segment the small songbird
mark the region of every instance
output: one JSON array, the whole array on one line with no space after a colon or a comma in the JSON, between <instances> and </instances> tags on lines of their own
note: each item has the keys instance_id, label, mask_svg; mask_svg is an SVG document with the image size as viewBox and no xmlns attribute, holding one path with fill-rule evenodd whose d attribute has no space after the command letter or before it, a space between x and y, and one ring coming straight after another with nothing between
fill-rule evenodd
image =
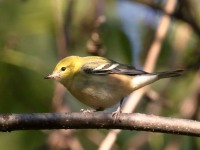
<instances>
[{"instance_id":1,"label":"small songbird","mask_svg":"<svg viewBox=\"0 0 200 150\"><path fill-rule=\"evenodd\" d=\"M93 56L82 57L76 56L70 56L61 60L56 66L52 74L48 75L45 79L53 78L61 83L67 88L69 92L81 102L93 108L98 111L103 110L114 105L121 100L119 109L115 112L113 114L121 113L121 105L123 98L132 92L144 86L152 83L160 79L180 76L182 74L183 70L168 71L164 72L150 73L137 69L132 66L125 65L109 59L103 57Z\"/></svg>"}]
</instances>

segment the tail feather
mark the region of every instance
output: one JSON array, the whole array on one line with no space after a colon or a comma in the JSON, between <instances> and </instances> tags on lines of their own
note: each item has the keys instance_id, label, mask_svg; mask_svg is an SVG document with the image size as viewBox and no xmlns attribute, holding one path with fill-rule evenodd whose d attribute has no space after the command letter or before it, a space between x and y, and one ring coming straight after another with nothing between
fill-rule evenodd
<instances>
[{"instance_id":1,"label":"tail feather","mask_svg":"<svg viewBox=\"0 0 200 150\"><path fill-rule=\"evenodd\" d=\"M163 72L151 73L141 75L137 75L133 77L131 84L134 90L138 89L144 86L152 83L160 79L165 78L175 77L179 76L183 74L183 70L176 70L172 71L167 71Z\"/></svg>"},{"instance_id":2,"label":"tail feather","mask_svg":"<svg viewBox=\"0 0 200 150\"><path fill-rule=\"evenodd\" d=\"M159 79L164 78L177 77L183 74L184 70L173 70L175 71L170 71L162 72L152 73L158 75L158 77Z\"/></svg>"}]
</instances>

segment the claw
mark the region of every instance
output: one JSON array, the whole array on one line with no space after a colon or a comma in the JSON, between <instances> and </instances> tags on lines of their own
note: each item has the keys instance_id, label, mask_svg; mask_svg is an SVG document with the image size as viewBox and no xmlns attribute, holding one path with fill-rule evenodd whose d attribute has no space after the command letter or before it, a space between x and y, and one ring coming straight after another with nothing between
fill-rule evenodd
<instances>
[{"instance_id":1,"label":"claw","mask_svg":"<svg viewBox=\"0 0 200 150\"><path fill-rule=\"evenodd\" d=\"M121 109L121 107L118 107L116 111L114 112L112 112L112 117L114 117L114 124L118 119L120 122L119 117L122 112Z\"/></svg>"},{"instance_id":2,"label":"claw","mask_svg":"<svg viewBox=\"0 0 200 150\"><path fill-rule=\"evenodd\" d=\"M115 124L116 120L120 121L119 118L119 117L122 112L122 108L121 110L122 107L123 99L121 99L120 104L116 111L114 112L112 112L112 117L114 117L114 122Z\"/></svg>"}]
</instances>

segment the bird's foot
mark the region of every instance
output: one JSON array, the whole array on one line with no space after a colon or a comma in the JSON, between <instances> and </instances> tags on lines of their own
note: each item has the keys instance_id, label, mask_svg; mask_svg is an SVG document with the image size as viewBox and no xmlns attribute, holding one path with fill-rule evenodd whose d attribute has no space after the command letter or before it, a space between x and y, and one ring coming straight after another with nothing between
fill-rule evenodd
<instances>
[{"instance_id":1,"label":"bird's foot","mask_svg":"<svg viewBox=\"0 0 200 150\"><path fill-rule=\"evenodd\" d=\"M85 113L89 113L96 112L96 110L83 109L81 109L80 112Z\"/></svg>"},{"instance_id":2,"label":"bird's foot","mask_svg":"<svg viewBox=\"0 0 200 150\"><path fill-rule=\"evenodd\" d=\"M120 122L119 117L122 112L121 109L121 107L118 107L116 111L114 112L112 112L112 117L114 117L114 121L115 123L118 119Z\"/></svg>"}]
</instances>

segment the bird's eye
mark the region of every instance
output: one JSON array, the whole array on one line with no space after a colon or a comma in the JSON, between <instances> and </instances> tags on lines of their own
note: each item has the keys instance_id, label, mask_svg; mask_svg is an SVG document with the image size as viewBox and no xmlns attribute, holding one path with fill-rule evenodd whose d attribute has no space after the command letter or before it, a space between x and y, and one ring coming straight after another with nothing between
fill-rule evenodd
<instances>
[{"instance_id":1,"label":"bird's eye","mask_svg":"<svg viewBox=\"0 0 200 150\"><path fill-rule=\"evenodd\" d=\"M66 67L62 67L61 70L61 71L65 71L66 69Z\"/></svg>"}]
</instances>

